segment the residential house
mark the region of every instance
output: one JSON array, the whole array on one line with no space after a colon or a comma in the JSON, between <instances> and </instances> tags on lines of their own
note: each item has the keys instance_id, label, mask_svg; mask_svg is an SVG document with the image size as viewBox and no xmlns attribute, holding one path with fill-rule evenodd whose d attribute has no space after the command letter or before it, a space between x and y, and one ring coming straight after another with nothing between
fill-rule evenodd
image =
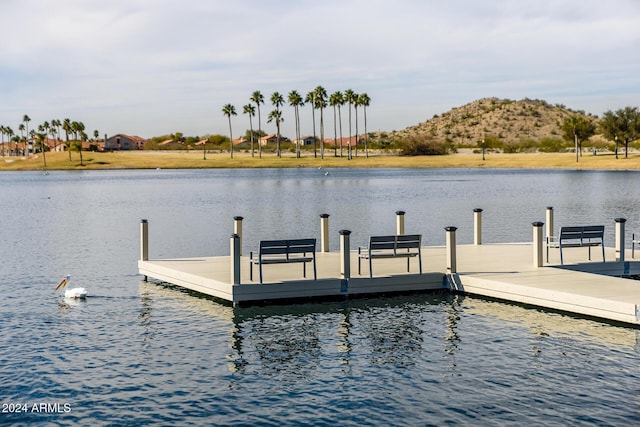
<instances>
[{"instance_id":1,"label":"residential house","mask_svg":"<svg viewBox=\"0 0 640 427\"><path fill-rule=\"evenodd\" d=\"M314 137L312 136L305 136L299 140L295 140L294 143L298 143L302 146L310 146L314 145Z\"/></svg>"},{"instance_id":2,"label":"residential house","mask_svg":"<svg viewBox=\"0 0 640 427\"><path fill-rule=\"evenodd\" d=\"M332 139L334 138L329 139L325 139L324 142L325 146L329 146L333 147L335 145L344 147L348 147L350 146L355 148L356 144L360 145L364 143L364 140L362 136L353 136L351 137L338 138L337 140Z\"/></svg>"},{"instance_id":3,"label":"residential house","mask_svg":"<svg viewBox=\"0 0 640 427\"><path fill-rule=\"evenodd\" d=\"M138 136L131 136L123 134L118 134L113 136L106 138L104 145L104 151L134 150L142 150L146 142L145 139Z\"/></svg>"},{"instance_id":4,"label":"residential house","mask_svg":"<svg viewBox=\"0 0 640 427\"><path fill-rule=\"evenodd\" d=\"M277 141L277 135L271 134L272 135L267 135L260 138L259 142L260 146L265 146L272 143L275 144Z\"/></svg>"}]
</instances>

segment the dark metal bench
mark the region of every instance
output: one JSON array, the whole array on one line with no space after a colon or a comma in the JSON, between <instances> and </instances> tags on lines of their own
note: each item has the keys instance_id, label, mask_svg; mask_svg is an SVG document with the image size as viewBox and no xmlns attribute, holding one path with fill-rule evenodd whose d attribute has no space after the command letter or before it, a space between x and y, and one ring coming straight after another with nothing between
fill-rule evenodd
<instances>
[{"instance_id":1,"label":"dark metal bench","mask_svg":"<svg viewBox=\"0 0 640 427\"><path fill-rule=\"evenodd\" d=\"M250 280L253 280L253 264L259 265L259 275L260 283L263 283L263 273L262 266L266 264L303 263L303 277L306 277L306 262L313 262L314 281L317 279L316 258L316 238L308 239L269 240L260 241L259 250L257 254L250 252Z\"/></svg>"},{"instance_id":2,"label":"dark metal bench","mask_svg":"<svg viewBox=\"0 0 640 427\"><path fill-rule=\"evenodd\" d=\"M368 259L370 277L373 277L372 268L372 260L376 258L407 258L407 272L410 272L410 258L417 257L418 259L420 275L422 273L421 250L421 235L400 235L378 236L370 236L368 247L358 247L358 274L361 274L361 259Z\"/></svg>"},{"instance_id":3,"label":"dark metal bench","mask_svg":"<svg viewBox=\"0 0 640 427\"><path fill-rule=\"evenodd\" d=\"M602 246L602 252L603 262L605 262L604 239L604 225L597 226L581 226L561 227L559 237L552 236L547 239L547 262L549 262L549 248L559 248L561 264L563 264L563 254L562 249L572 247L589 247L589 260L591 260L591 247L598 246Z\"/></svg>"}]
</instances>

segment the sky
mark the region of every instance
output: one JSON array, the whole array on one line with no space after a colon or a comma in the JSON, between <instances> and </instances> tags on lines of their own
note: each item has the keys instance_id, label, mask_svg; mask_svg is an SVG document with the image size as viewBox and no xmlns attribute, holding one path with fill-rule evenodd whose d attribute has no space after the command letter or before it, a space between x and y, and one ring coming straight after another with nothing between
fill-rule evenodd
<instances>
[{"instance_id":1,"label":"sky","mask_svg":"<svg viewBox=\"0 0 640 427\"><path fill-rule=\"evenodd\" d=\"M122 133L146 138L180 132L186 135L229 134L227 117L221 112L225 103L234 105L238 115L231 118L234 138L249 129L249 117L241 112L256 89L266 98L261 110L263 131L275 133L275 123L265 123L268 112L274 109L269 100L274 91L286 96L293 89L304 95L320 85L329 93L351 89L357 93L367 93L372 102L367 109L367 131L398 131L480 98L537 99L598 115L627 106L640 106L640 0L444 0L107 0L0 0L2 35L0 39L0 125L11 127L16 133L25 113L30 117L29 128L53 119L82 121L91 137L96 129L100 135ZM284 106L282 135L295 138L293 108ZM302 134L312 135L311 108L306 106L301 109ZM333 112L329 108L325 113L325 133L333 133ZM348 126L347 106L343 108L343 128ZM364 126L360 108L359 131Z\"/></svg>"}]
</instances>

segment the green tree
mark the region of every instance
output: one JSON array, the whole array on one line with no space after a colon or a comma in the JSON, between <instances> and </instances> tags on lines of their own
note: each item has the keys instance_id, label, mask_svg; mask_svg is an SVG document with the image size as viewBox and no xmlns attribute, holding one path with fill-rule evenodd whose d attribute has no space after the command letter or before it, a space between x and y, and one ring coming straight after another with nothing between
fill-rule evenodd
<instances>
[{"instance_id":1,"label":"green tree","mask_svg":"<svg viewBox=\"0 0 640 427\"><path fill-rule=\"evenodd\" d=\"M357 96L353 90L347 89L344 94L344 100L348 105L349 127L349 131L348 154L348 159L352 159L352 150L351 145L352 133L351 129L352 129L351 123L352 125L351 112L351 107L357 100ZM357 142L357 135L356 140Z\"/></svg>"},{"instance_id":2,"label":"green tree","mask_svg":"<svg viewBox=\"0 0 640 427\"><path fill-rule=\"evenodd\" d=\"M87 138L84 132L86 126L82 122L74 121L71 124L71 130L74 135L74 149L79 152L80 162L80 166L84 166L83 161L82 149L83 147L83 141Z\"/></svg>"},{"instance_id":3,"label":"green tree","mask_svg":"<svg viewBox=\"0 0 640 427\"><path fill-rule=\"evenodd\" d=\"M307 93L305 98L305 102L311 106L312 110L313 137L314 143L314 157L318 158L317 157L317 144L316 129L315 114L316 104L315 100L316 98L316 94L315 90L314 90Z\"/></svg>"},{"instance_id":4,"label":"green tree","mask_svg":"<svg viewBox=\"0 0 640 427\"><path fill-rule=\"evenodd\" d=\"M628 106L613 112L609 110L604 113L600 123L601 128L605 137L616 142L619 140L623 141L625 148L625 158L628 158L628 146L630 142L637 140L640 136L640 113L637 107L632 107ZM617 157L617 144L616 146L616 159Z\"/></svg>"},{"instance_id":5,"label":"green tree","mask_svg":"<svg viewBox=\"0 0 640 427\"><path fill-rule=\"evenodd\" d=\"M28 139L30 134L29 127L29 121L31 121L31 118L27 115L25 114L23 117L23 122L25 126L26 132L26 136ZM27 155L28 154L27 143L29 141L25 140L25 155Z\"/></svg>"},{"instance_id":6,"label":"green tree","mask_svg":"<svg viewBox=\"0 0 640 427\"><path fill-rule=\"evenodd\" d=\"M300 159L300 141L301 137L300 124L299 107L304 105L304 101L302 97L296 90L292 90L288 95L288 100L290 106L294 107L294 114L296 137L296 157Z\"/></svg>"},{"instance_id":7,"label":"green tree","mask_svg":"<svg viewBox=\"0 0 640 427\"><path fill-rule=\"evenodd\" d=\"M243 106L243 114L247 114L249 116L250 126L251 156L254 157L254 135L252 123L252 117L256 115L255 114L256 108L251 104L247 104Z\"/></svg>"},{"instance_id":8,"label":"green tree","mask_svg":"<svg viewBox=\"0 0 640 427\"><path fill-rule=\"evenodd\" d=\"M277 132L277 148L278 156L280 156L280 124L283 120L282 116L282 112L278 109L271 111L268 116L268 122L269 122L275 121Z\"/></svg>"},{"instance_id":9,"label":"green tree","mask_svg":"<svg viewBox=\"0 0 640 427\"><path fill-rule=\"evenodd\" d=\"M20 132L20 141L21 143L26 141L24 135L25 127L24 123L21 123L18 127L18 128ZM19 149L17 141L15 147L16 155L19 155ZM25 149L26 147L26 142L25 144Z\"/></svg>"},{"instance_id":10,"label":"green tree","mask_svg":"<svg viewBox=\"0 0 640 427\"><path fill-rule=\"evenodd\" d=\"M280 141L281 137L280 132L280 124L283 120L282 115L280 108L284 103L284 97L277 91L272 94L271 99L271 103L275 106L277 113L274 117L270 112L269 122L275 119L277 128L277 156L281 158L281 150Z\"/></svg>"},{"instance_id":11,"label":"green tree","mask_svg":"<svg viewBox=\"0 0 640 427\"><path fill-rule=\"evenodd\" d=\"M581 156L582 148L582 143L595 134L596 126L591 120L584 116L577 115L573 115L566 118L562 123L561 128L564 133L564 138L569 141L573 140L574 142L576 154L576 162L578 162L579 152Z\"/></svg>"},{"instance_id":12,"label":"green tree","mask_svg":"<svg viewBox=\"0 0 640 427\"><path fill-rule=\"evenodd\" d=\"M63 122L62 127L65 133L65 146L68 152L69 157L69 161L71 161L71 144L69 139L69 135L72 131L72 127L70 118L65 118Z\"/></svg>"},{"instance_id":13,"label":"green tree","mask_svg":"<svg viewBox=\"0 0 640 427\"><path fill-rule=\"evenodd\" d=\"M58 141L60 140L60 128L62 124L60 120L54 118L51 122L52 129L56 130L55 131L55 137L54 148L57 152Z\"/></svg>"},{"instance_id":14,"label":"green tree","mask_svg":"<svg viewBox=\"0 0 640 427\"><path fill-rule=\"evenodd\" d=\"M46 147L45 149L47 134L44 130L44 126L40 125L39 130L40 131L35 134L35 138L37 143L39 147L41 147L43 159L43 167L46 171L47 164L46 163Z\"/></svg>"},{"instance_id":15,"label":"green tree","mask_svg":"<svg viewBox=\"0 0 640 427\"><path fill-rule=\"evenodd\" d=\"M232 159L233 157L233 139L232 135L231 116L236 116L237 114L234 106L230 104L227 104L223 106L222 111L225 116L227 116L229 124L230 144L230 155Z\"/></svg>"},{"instance_id":16,"label":"green tree","mask_svg":"<svg viewBox=\"0 0 640 427\"><path fill-rule=\"evenodd\" d=\"M334 156L338 157L337 156L337 145L338 141L337 136L337 132L336 109L337 109L338 116L339 120L340 138L340 157L342 157L342 133L341 118L340 109L343 104L344 106L344 101L342 93L340 91L336 91L330 95L329 100L329 105L333 107L334 115Z\"/></svg>"},{"instance_id":17,"label":"green tree","mask_svg":"<svg viewBox=\"0 0 640 427\"><path fill-rule=\"evenodd\" d=\"M6 126L5 129L5 133L7 134L8 138L8 154L10 157L11 153L11 145L10 143L13 138L15 134L13 130L8 126Z\"/></svg>"},{"instance_id":18,"label":"green tree","mask_svg":"<svg viewBox=\"0 0 640 427\"><path fill-rule=\"evenodd\" d=\"M255 103L257 108L257 112L259 125L258 133L262 135L261 122L260 104L264 104L264 97L261 93L260 91L254 91L251 97L251 101ZM261 158L262 150L262 145L259 139L258 144L258 146L259 158Z\"/></svg>"},{"instance_id":19,"label":"green tree","mask_svg":"<svg viewBox=\"0 0 640 427\"><path fill-rule=\"evenodd\" d=\"M355 143L354 141L355 149L355 155L357 158L358 152L358 140L359 142L358 135L358 108L360 105L360 99L358 94L354 94L354 103L353 101L355 120Z\"/></svg>"},{"instance_id":20,"label":"green tree","mask_svg":"<svg viewBox=\"0 0 640 427\"><path fill-rule=\"evenodd\" d=\"M5 135L5 127L4 125L0 125L0 133L2 136L2 141L1 139L2 147L2 157L6 156L5 155L5 143L4 139Z\"/></svg>"},{"instance_id":21,"label":"green tree","mask_svg":"<svg viewBox=\"0 0 640 427\"><path fill-rule=\"evenodd\" d=\"M366 109L370 104L370 97L365 93L361 93L358 98L359 104L363 107L364 119L364 124L365 146L365 157L369 158L368 157L368 141L367 126Z\"/></svg>"},{"instance_id":22,"label":"green tree","mask_svg":"<svg viewBox=\"0 0 640 427\"><path fill-rule=\"evenodd\" d=\"M324 130L323 111L327 106L327 93L325 89L321 86L317 86L314 91L315 93L315 107L320 110L320 147L321 159L325 158L324 157Z\"/></svg>"}]
</instances>

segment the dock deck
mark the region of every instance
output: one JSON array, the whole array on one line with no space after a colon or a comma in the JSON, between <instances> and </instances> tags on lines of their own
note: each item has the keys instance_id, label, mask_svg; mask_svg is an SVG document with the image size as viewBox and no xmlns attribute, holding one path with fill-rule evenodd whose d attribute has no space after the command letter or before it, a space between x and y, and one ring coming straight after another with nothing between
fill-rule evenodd
<instances>
[{"instance_id":1,"label":"dock deck","mask_svg":"<svg viewBox=\"0 0 640 427\"><path fill-rule=\"evenodd\" d=\"M340 256L339 252L317 253L317 280L313 280L308 269L307 278L303 278L301 264L264 266L264 284L259 284L256 273L253 282L249 280L249 258L243 255L240 262L241 284L232 284L230 256L138 261L139 274L218 298L234 304L302 298L333 298L373 294L419 291L450 290L568 312L636 325L640 325L640 281L615 276L640 274L640 262L630 258L630 250L625 253L627 261L623 264L615 261L615 249L605 248L607 262L600 262L601 253L594 251L591 262L587 258L587 248L576 248L565 251L565 265L559 266L559 252L551 249L550 262L541 267L533 267L533 245L529 243L506 244L457 245L457 274L446 274L446 247L423 247L423 275L418 274L417 261L411 260L411 273L406 273L406 260L395 259L373 260L374 277L369 279L367 262L363 263L362 276L357 273L357 252L351 251L351 277L347 280L340 278Z\"/></svg>"}]
</instances>

